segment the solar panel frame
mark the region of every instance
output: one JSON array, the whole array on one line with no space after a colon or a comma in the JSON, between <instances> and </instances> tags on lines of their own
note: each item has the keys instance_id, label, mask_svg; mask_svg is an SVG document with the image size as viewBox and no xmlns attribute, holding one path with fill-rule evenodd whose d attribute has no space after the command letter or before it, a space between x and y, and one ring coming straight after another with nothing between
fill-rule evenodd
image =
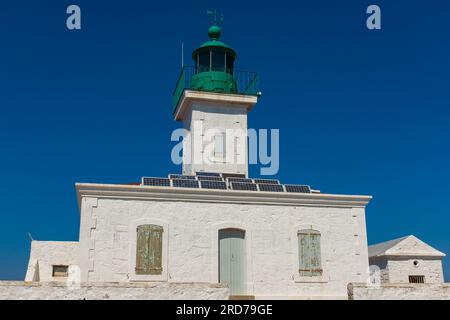
<instances>
[{"instance_id":1,"label":"solar panel frame","mask_svg":"<svg viewBox=\"0 0 450 320\"><path fill-rule=\"evenodd\" d=\"M203 189L210 189L223 190L227 190L227 185L224 181L218 182L220 181L201 180L203 181L200 181L201 187Z\"/></svg>"},{"instance_id":2,"label":"solar panel frame","mask_svg":"<svg viewBox=\"0 0 450 320\"><path fill-rule=\"evenodd\" d=\"M220 173L210 172L196 172L197 177L198 176L211 177L221 177L221 174Z\"/></svg>"},{"instance_id":3,"label":"solar panel frame","mask_svg":"<svg viewBox=\"0 0 450 320\"><path fill-rule=\"evenodd\" d=\"M199 189L199 181L195 180L185 179L172 179L172 186L178 188L186 188Z\"/></svg>"},{"instance_id":4,"label":"solar panel frame","mask_svg":"<svg viewBox=\"0 0 450 320\"><path fill-rule=\"evenodd\" d=\"M145 186L152 186L169 187L171 186L170 179L166 178L152 177L142 177L142 185Z\"/></svg>"},{"instance_id":5,"label":"solar panel frame","mask_svg":"<svg viewBox=\"0 0 450 320\"><path fill-rule=\"evenodd\" d=\"M229 178L246 178L246 175L244 174L227 173L222 173L222 177L226 179Z\"/></svg>"},{"instance_id":6,"label":"solar panel frame","mask_svg":"<svg viewBox=\"0 0 450 320\"><path fill-rule=\"evenodd\" d=\"M227 178L227 181L230 183L253 183L253 180L249 178L238 178L230 177L232 178Z\"/></svg>"},{"instance_id":7,"label":"solar panel frame","mask_svg":"<svg viewBox=\"0 0 450 320\"><path fill-rule=\"evenodd\" d=\"M275 179L254 179L254 183L261 184L270 184L279 185L280 183L280 181Z\"/></svg>"},{"instance_id":8,"label":"solar panel frame","mask_svg":"<svg viewBox=\"0 0 450 320\"><path fill-rule=\"evenodd\" d=\"M223 178L222 177L208 176L197 176L197 179L201 181L213 181L224 182Z\"/></svg>"},{"instance_id":9,"label":"solar panel frame","mask_svg":"<svg viewBox=\"0 0 450 320\"><path fill-rule=\"evenodd\" d=\"M268 192L285 192L285 191L282 185L278 184L258 184L258 187L259 191Z\"/></svg>"},{"instance_id":10,"label":"solar panel frame","mask_svg":"<svg viewBox=\"0 0 450 320\"><path fill-rule=\"evenodd\" d=\"M235 182L231 183L232 190L245 191L258 191L257 185L253 183L242 183Z\"/></svg>"},{"instance_id":11,"label":"solar panel frame","mask_svg":"<svg viewBox=\"0 0 450 320\"><path fill-rule=\"evenodd\" d=\"M284 185L286 192L293 193L311 193L311 189L310 186L304 185Z\"/></svg>"},{"instance_id":12,"label":"solar panel frame","mask_svg":"<svg viewBox=\"0 0 450 320\"><path fill-rule=\"evenodd\" d=\"M173 179L186 180L196 180L196 176L190 175L174 174L170 174L169 177L169 179Z\"/></svg>"}]
</instances>

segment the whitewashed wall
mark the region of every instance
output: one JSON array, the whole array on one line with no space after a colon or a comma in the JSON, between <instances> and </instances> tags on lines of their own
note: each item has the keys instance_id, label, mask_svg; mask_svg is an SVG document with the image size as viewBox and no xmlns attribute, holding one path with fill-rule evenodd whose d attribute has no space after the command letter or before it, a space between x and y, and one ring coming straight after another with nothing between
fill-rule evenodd
<instances>
[{"instance_id":1,"label":"whitewashed wall","mask_svg":"<svg viewBox=\"0 0 450 320\"><path fill-rule=\"evenodd\" d=\"M40 281L44 282L49 281L61 281L65 282L67 278L53 277L52 272L53 265L59 265L76 266L78 265L79 251L79 243L77 242L38 241L32 241L30 252L30 256L25 281Z\"/></svg>"},{"instance_id":2,"label":"whitewashed wall","mask_svg":"<svg viewBox=\"0 0 450 320\"><path fill-rule=\"evenodd\" d=\"M384 284L380 286L369 286L364 283L357 283L348 285L348 291L349 299L354 300L450 300L450 284Z\"/></svg>"},{"instance_id":3,"label":"whitewashed wall","mask_svg":"<svg viewBox=\"0 0 450 320\"><path fill-rule=\"evenodd\" d=\"M189 299L200 300L223 300L228 299L229 293L229 289L218 285L192 284L162 283L122 284L113 283L89 284L83 284L78 287L68 287L60 283L38 283L18 282L0 281L0 300L103 300L172 300L185 300Z\"/></svg>"},{"instance_id":4,"label":"whitewashed wall","mask_svg":"<svg viewBox=\"0 0 450 320\"><path fill-rule=\"evenodd\" d=\"M254 295L258 298L347 298L347 284L351 282L365 282L368 276L368 261L364 207L347 208L343 207L241 204L212 202L164 201L81 197L80 260L83 282L121 281L129 281L133 276L135 264L133 239L136 225L142 222L162 224L166 227L164 231L167 236L166 246L163 250L164 270L162 279L171 282L187 282L218 283L218 230L224 228L240 228L246 230L247 252L247 294ZM322 263L324 271L323 277L314 280L298 277L297 230L311 227L322 232Z\"/></svg>"}]
</instances>

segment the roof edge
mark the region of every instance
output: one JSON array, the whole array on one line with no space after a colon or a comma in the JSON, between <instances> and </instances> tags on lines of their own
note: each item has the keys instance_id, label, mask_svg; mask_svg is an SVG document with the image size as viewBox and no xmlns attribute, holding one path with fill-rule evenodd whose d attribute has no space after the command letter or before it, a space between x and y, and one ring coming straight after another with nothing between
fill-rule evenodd
<instances>
[{"instance_id":1,"label":"roof edge","mask_svg":"<svg viewBox=\"0 0 450 320\"><path fill-rule=\"evenodd\" d=\"M441 257L445 257L446 254L436 249L420 239L413 235L408 235L402 237L371 245L368 248L369 258L380 258L387 257L385 258L404 257ZM426 251L420 252L410 252L406 251L402 252L398 252L392 251L396 247L408 239L412 239L417 242L422 244L431 250L427 252ZM371 251L375 251L375 253L371 255Z\"/></svg>"},{"instance_id":2,"label":"roof edge","mask_svg":"<svg viewBox=\"0 0 450 320\"><path fill-rule=\"evenodd\" d=\"M189 202L230 203L253 204L299 206L336 207L343 207L350 208L357 207L364 208L371 200L373 196L359 195L346 195L294 193L259 192L228 190L195 189L163 187L108 184L83 183L75 183L80 211L82 197L90 198L112 198L136 200L180 201Z\"/></svg>"}]
</instances>

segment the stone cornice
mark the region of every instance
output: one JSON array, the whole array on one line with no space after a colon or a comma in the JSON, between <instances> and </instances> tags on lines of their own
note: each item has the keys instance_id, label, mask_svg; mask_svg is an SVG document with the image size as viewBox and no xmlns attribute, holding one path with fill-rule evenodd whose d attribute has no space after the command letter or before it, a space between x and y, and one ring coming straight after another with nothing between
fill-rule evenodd
<instances>
[{"instance_id":1,"label":"stone cornice","mask_svg":"<svg viewBox=\"0 0 450 320\"><path fill-rule=\"evenodd\" d=\"M208 92L189 90L185 90L176 109L174 114L175 120L182 120L194 101L199 102L206 104L212 104L218 107L218 105L231 107L236 106L245 106L249 112L257 102L258 98L256 96L250 95L222 93Z\"/></svg>"},{"instance_id":2,"label":"stone cornice","mask_svg":"<svg viewBox=\"0 0 450 320\"><path fill-rule=\"evenodd\" d=\"M79 206L83 197L115 199L170 201L193 202L220 203L231 203L242 204L265 205L304 206L325 207L345 207L349 208L358 207L365 207L372 198L371 196L351 195L319 194L313 193L309 194L297 193L252 192L246 191L224 190L192 189L180 188L126 185L77 183L76 186Z\"/></svg>"}]
</instances>

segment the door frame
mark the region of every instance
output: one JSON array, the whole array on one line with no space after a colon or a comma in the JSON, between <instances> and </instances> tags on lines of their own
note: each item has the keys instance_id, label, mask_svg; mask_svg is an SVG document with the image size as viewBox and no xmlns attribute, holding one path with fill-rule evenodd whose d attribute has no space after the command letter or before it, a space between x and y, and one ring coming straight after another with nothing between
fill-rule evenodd
<instances>
[{"instance_id":1,"label":"door frame","mask_svg":"<svg viewBox=\"0 0 450 320\"><path fill-rule=\"evenodd\" d=\"M254 291L253 284L252 252L251 250L252 232L250 228L244 224L229 221L231 222L224 222L212 225L211 236L212 241L211 248L211 283L215 284L219 283L219 230L226 229L237 229L245 232L245 261L246 265L245 272L245 281L246 295L253 295Z\"/></svg>"}]
</instances>

